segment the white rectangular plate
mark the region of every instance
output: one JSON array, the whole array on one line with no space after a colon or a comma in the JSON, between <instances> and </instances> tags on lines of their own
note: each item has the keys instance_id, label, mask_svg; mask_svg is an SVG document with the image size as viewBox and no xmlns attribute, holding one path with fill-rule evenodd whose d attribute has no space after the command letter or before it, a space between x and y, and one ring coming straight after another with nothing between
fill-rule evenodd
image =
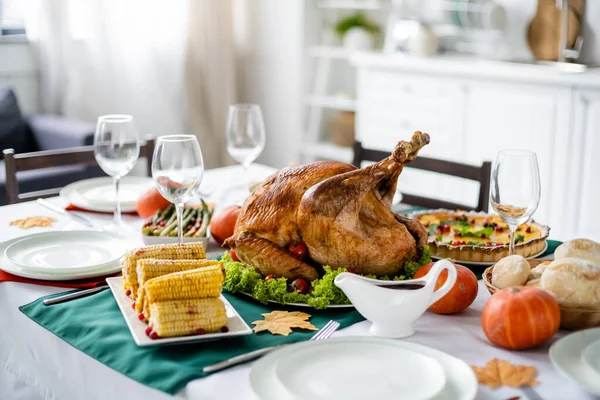
<instances>
[{"instance_id":1,"label":"white rectangular plate","mask_svg":"<svg viewBox=\"0 0 600 400\"><path fill-rule=\"evenodd\" d=\"M132 307L133 300L125 294L122 282L122 276L105 279L109 286L123 315L135 342L139 346L171 345L210 341L252 334L252 330L245 322L229 302L222 295L220 298L226 306L228 320L227 325L229 331L224 333L211 333L200 335L193 335L152 340L144 333L148 324L138 319L138 314Z\"/></svg>"}]
</instances>

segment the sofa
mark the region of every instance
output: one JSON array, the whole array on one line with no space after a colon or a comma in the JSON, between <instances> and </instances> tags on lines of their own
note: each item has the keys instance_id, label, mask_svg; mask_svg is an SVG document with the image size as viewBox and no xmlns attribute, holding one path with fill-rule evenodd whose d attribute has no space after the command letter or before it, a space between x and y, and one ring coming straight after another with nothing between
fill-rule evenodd
<instances>
[{"instance_id":1,"label":"sofa","mask_svg":"<svg viewBox=\"0 0 600 400\"><path fill-rule=\"evenodd\" d=\"M27 115L22 114L14 91L9 86L0 86L0 158L2 157L1 151L8 148L13 148L18 153L67 148L89 145L93 144L94 125L54 115L43 115L39 114ZM75 181L91 177L104 175L99 167L70 166L21 172L17 174L20 192L27 192L61 187ZM6 177L4 161L0 159L0 206L6 204L6 192L5 185Z\"/></svg>"}]
</instances>

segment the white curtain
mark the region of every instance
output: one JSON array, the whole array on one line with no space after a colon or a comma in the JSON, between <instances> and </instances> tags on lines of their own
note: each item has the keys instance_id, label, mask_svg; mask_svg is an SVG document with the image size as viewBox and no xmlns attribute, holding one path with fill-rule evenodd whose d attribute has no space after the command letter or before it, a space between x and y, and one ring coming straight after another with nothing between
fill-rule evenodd
<instances>
[{"instance_id":1,"label":"white curtain","mask_svg":"<svg viewBox=\"0 0 600 400\"><path fill-rule=\"evenodd\" d=\"M40 65L42 110L94 122L99 115L114 113L133 114L141 134L159 135L193 133L199 137L208 168L225 164L224 127L228 105L235 101L234 65L232 31L232 9L230 0L28 0L27 30L30 40L37 50Z\"/></svg>"}]
</instances>

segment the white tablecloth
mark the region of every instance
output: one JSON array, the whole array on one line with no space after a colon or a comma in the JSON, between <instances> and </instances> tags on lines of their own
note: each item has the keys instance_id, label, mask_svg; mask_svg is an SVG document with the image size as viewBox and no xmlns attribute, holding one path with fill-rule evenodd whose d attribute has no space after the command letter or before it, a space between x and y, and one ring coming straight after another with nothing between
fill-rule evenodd
<instances>
[{"instance_id":1,"label":"white tablecloth","mask_svg":"<svg viewBox=\"0 0 600 400\"><path fill-rule=\"evenodd\" d=\"M19 311L18 307L45 295L62 291L66 289L10 282L0 283L0 400L23 399L29 400L46 399L165 399L173 397L138 383L111 369L71 346L33 322ZM490 345L480 327L481 310L489 295L481 281L479 294L475 302L468 310L458 315L444 316L427 313L416 322L416 334L406 340L426 345L451 354L470 364L481 365L495 357L515 363L537 366L540 384L534 391L543 399L590 399L594 398L562 375L551 364L548 355L549 345L565 334L560 333L549 342L535 349L518 352L510 352ZM249 385L249 374L252 364L246 364L190 382L176 397L187 399L256 399ZM225 189L232 182L239 182L239 167L230 167L206 172L202 190L224 199L220 205L244 194ZM0 240L6 240L28 232L8 226L9 221L22 217L52 214L34 202L0 207ZM516 396L527 398L522 390L506 388L491 390L480 386L477 399L506 399ZM367 335L368 322L364 321L338 332L333 336ZM101 225L110 220L110 216L87 213L86 217ZM59 216L55 229L75 227L71 220ZM256 179L266 176L271 169L254 165L253 174ZM126 217L126 221L136 228L142 224L138 218ZM64 205L63 200L56 198L55 203Z\"/></svg>"}]
</instances>

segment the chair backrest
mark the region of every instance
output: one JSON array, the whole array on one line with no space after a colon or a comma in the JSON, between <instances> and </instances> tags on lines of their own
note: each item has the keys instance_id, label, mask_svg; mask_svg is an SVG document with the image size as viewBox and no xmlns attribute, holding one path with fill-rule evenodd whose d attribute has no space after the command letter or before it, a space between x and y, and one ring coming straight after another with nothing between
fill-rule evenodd
<instances>
[{"instance_id":1,"label":"chair backrest","mask_svg":"<svg viewBox=\"0 0 600 400\"><path fill-rule=\"evenodd\" d=\"M41 198L54 196L58 194L61 188L55 188L25 193L19 193L19 186L17 176L18 172L48 168L80 165L81 166L97 166L93 146L84 146L80 147L15 154L14 149L7 149L3 150L6 176L6 183L5 181L7 203L10 204ZM147 172L150 177L151 173L151 165L155 142L153 138L149 137L144 144L140 145L140 158L145 156L147 164Z\"/></svg>"},{"instance_id":2,"label":"chair backrest","mask_svg":"<svg viewBox=\"0 0 600 400\"><path fill-rule=\"evenodd\" d=\"M429 171L479 182L480 184L478 200L475 208L467 205L409 194L403 194L402 198L402 202L407 204L429 208L464 209L465 210L488 211L491 174L491 162L487 161L483 162L481 166L477 166L419 156L408 164L407 163L406 168L410 168ZM353 165L360 167L363 161L371 161L376 162L388 157L391 153L383 151L363 148L360 142L355 141L353 148L354 150Z\"/></svg>"}]
</instances>

